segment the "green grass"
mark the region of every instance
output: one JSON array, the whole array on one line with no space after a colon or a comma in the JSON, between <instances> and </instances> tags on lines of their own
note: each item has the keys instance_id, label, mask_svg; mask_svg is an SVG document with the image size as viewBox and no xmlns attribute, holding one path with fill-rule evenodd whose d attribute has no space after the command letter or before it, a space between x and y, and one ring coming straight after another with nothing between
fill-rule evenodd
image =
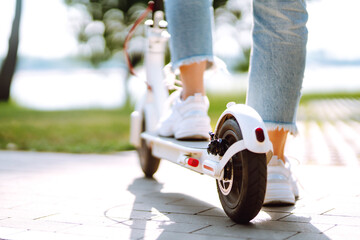
<instances>
[{"instance_id":1,"label":"green grass","mask_svg":"<svg viewBox=\"0 0 360 240\"><path fill-rule=\"evenodd\" d=\"M312 93L304 94L301 99L300 102L300 104L306 104L311 101L323 99L327 99L346 98L360 98L360 92L331 92L329 93Z\"/></svg>"},{"instance_id":2,"label":"green grass","mask_svg":"<svg viewBox=\"0 0 360 240\"><path fill-rule=\"evenodd\" d=\"M0 149L11 149L24 150L81 153L107 153L133 149L129 142L130 114L132 110L128 107L119 109L109 110L94 109L90 110L46 111L39 111L22 108L12 103L0 103ZM245 103L245 93L237 94L232 93L222 94L217 94L209 93L210 103L209 114L212 120L212 126L215 126L217 120L226 107L227 103L233 101L237 103ZM328 98L360 98L360 92L356 93L341 93L307 94L302 97L301 104L306 104L312 100Z\"/></svg>"},{"instance_id":3,"label":"green grass","mask_svg":"<svg viewBox=\"0 0 360 240\"><path fill-rule=\"evenodd\" d=\"M214 128L218 119L222 113L226 108L226 104L230 102L243 103L245 103L246 96L245 92L243 93L234 93L220 94L208 93L209 100L210 102L209 115L211 119L211 124Z\"/></svg>"},{"instance_id":4,"label":"green grass","mask_svg":"<svg viewBox=\"0 0 360 240\"><path fill-rule=\"evenodd\" d=\"M9 149L43 151L82 153L98 153L111 152L132 149L128 141L129 135L130 109L100 110L80 110L58 111L40 111L25 109L12 104L1 103L0 106L0 149Z\"/></svg>"}]
</instances>

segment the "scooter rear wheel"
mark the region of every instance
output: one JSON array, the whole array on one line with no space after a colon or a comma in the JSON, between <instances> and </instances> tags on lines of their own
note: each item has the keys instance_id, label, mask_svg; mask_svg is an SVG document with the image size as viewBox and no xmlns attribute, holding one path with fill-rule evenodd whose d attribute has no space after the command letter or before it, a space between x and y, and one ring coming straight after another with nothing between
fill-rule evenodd
<instances>
[{"instance_id":1,"label":"scooter rear wheel","mask_svg":"<svg viewBox=\"0 0 360 240\"><path fill-rule=\"evenodd\" d=\"M152 154L151 145L150 147L145 139L141 139L141 144L139 148L137 148L138 156L139 154L140 164L143 172L147 178L152 178L155 173L158 169L160 163L160 159L156 157L155 158ZM146 129L145 118L142 123L142 131L140 132L144 132Z\"/></svg>"},{"instance_id":2,"label":"scooter rear wheel","mask_svg":"<svg viewBox=\"0 0 360 240\"><path fill-rule=\"evenodd\" d=\"M257 215L262 207L265 195L267 176L267 172L266 155L254 153L247 150L235 154L225 167L221 179L217 181L217 189L221 203L226 214L234 221L238 223L247 223ZM232 118L228 118L223 124L218 132L218 138L226 139L230 146L235 142L243 139L241 130L236 120Z\"/></svg>"}]
</instances>

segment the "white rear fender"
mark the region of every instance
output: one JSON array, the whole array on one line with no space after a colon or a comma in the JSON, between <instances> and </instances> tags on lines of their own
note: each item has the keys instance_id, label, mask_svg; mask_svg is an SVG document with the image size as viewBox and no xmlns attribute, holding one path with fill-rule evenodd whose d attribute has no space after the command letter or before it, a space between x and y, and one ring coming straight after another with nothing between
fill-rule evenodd
<instances>
[{"instance_id":1,"label":"white rear fender","mask_svg":"<svg viewBox=\"0 0 360 240\"><path fill-rule=\"evenodd\" d=\"M272 144L269 139L267 131L264 123L262 119L258 113L252 108L246 105L242 104L229 103L226 110L222 114L217 122L215 130L215 134L217 135L222 125L226 119L233 118L237 121L243 136L244 144L245 148L252 152L257 153L265 153L272 152L273 150Z\"/></svg>"}]
</instances>

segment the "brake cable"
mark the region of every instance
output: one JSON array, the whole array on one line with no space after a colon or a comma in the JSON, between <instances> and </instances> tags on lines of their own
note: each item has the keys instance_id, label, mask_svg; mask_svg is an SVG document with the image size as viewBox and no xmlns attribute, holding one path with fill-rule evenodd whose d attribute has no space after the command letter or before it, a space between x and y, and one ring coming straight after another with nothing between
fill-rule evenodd
<instances>
[{"instance_id":1,"label":"brake cable","mask_svg":"<svg viewBox=\"0 0 360 240\"><path fill-rule=\"evenodd\" d=\"M136 28L147 16L149 12L153 11L155 3L153 1L149 1L148 3L148 7L145 10L139 17L129 31L125 39L124 43L124 47L123 47L129 71L132 75L136 76L133 65L132 65L128 51L128 44Z\"/></svg>"}]
</instances>

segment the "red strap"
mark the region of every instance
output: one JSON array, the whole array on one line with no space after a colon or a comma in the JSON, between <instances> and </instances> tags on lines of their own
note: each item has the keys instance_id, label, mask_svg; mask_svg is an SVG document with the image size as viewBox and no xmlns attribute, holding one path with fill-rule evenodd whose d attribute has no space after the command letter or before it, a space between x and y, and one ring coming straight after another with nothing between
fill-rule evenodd
<instances>
[{"instance_id":1,"label":"red strap","mask_svg":"<svg viewBox=\"0 0 360 240\"><path fill-rule=\"evenodd\" d=\"M128 51L128 43L132 36L136 28L147 16L150 11L153 11L154 6L154 2L153 1L149 1L148 6L146 9L135 22L134 24L127 35L125 39L124 46L124 50L127 63L129 70L129 71L132 75L136 75L134 71L134 69L131 63L130 57Z\"/></svg>"}]
</instances>

